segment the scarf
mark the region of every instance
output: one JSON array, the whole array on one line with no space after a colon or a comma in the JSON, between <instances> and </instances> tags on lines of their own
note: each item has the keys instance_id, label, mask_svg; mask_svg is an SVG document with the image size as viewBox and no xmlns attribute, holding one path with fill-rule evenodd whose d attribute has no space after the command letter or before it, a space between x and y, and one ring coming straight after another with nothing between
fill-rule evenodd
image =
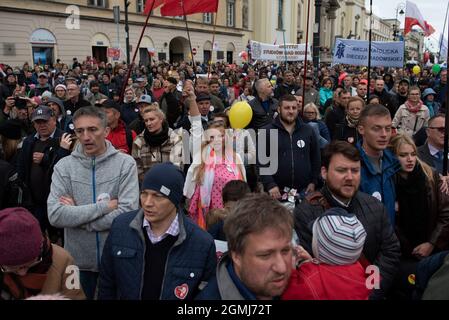
<instances>
[{"instance_id":1,"label":"scarf","mask_svg":"<svg viewBox=\"0 0 449 320\"><path fill-rule=\"evenodd\" d=\"M162 125L162 129L160 132L156 133L150 133L146 128L144 131L144 139L147 145L151 147L157 147L161 146L164 142L168 140L168 133L169 129L168 124L165 120Z\"/></svg>"},{"instance_id":2,"label":"scarf","mask_svg":"<svg viewBox=\"0 0 449 320\"><path fill-rule=\"evenodd\" d=\"M348 126L348 127L352 128L356 128L358 124L359 120L359 118L353 118L348 114L347 113L345 117L346 121L346 122Z\"/></svg>"},{"instance_id":3,"label":"scarf","mask_svg":"<svg viewBox=\"0 0 449 320\"><path fill-rule=\"evenodd\" d=\"M429 206L427 196L427 180L424 172L418 162L413 170L405 179L398 174L396 177L396 185L397 199L399 207L399 212L397 222L398 229L402 230L400 239L402 252L407 255L411 255L413 248L422 243L428 241L427 235L428 217Z\"/></svg>"},{"instance_id":4,"label":"scarf","mask_svg":"<svg viewBox=\"0 0 449 320\"><path fill-rule=\"evenodd\" d=\"M423 102L420 100L418 104L414 106L414 105L411 104L409 100L408 99L405 103L405 105L408 111L409 111L416 114L417 113L421 110L421 106L423 105Z\"/></svg>"},{"instance_id":5,"label":"scarf","mask_svg":"<svg viewBox=\"0 0 449 320\"><path fill-rule=\"evenodd\" d=\"M4 273L3 284L1 282L0 284L2 286L1 290L6 290L15 299L25 299L40 293L47 279L47 274L53 262L53 250L49 239L45 237L43 238L42 260L39 264L29 269L25 276L20 276L14 273Z\"/></svg>"},{"instance_id":6,"label":"scarf","mask_svg":"<svg viewBox=\"0 0 449 320\"><path fill-rule=\"evenodd\" d=\"M206 230L206 224L205 217L207 208L210 206L212 191L215 175L215 171L216 165L221 163L221 160L216 157L215 150L211 146L207 146L206 151L206 157L204 170L204 176L202 184L200 186L200 198L198 202L198 213L196 219L197 224L202 228ZM229 152L226 152L225 157L225 162L226 166L230 168L234 174L237 180L242 180L243 178L233 158L233 154Z\"/></svg>"}]
</instances>

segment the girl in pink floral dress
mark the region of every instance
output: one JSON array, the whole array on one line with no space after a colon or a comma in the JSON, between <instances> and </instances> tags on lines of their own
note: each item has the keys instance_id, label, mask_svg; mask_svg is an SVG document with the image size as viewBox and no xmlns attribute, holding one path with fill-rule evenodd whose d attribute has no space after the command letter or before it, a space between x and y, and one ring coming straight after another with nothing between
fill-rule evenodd
<instances>
[{"instance_id":1,"label":"girl in pink floral dress","mask_svg":"<svg viewBox=\"0 0 449 320\"><path fill-rule=\"evenodd\" d=\"M225 139L225 129L223 125L219 124L215 124L210 126L206 133L206 143L203 144L202 151L202 159L201 164L193 164L189 169L186 180L185 193L186 197L190 199L189 210L190 217L201 227L205 229L205 217L211 209L219 209L224 207L222 200L222 190L226 183L232 180L242 180L246 181L245 169L241 158L232 149L232 140L229 139L230 147L225 148L228 139Z\"/></svg>"}]
</instances>

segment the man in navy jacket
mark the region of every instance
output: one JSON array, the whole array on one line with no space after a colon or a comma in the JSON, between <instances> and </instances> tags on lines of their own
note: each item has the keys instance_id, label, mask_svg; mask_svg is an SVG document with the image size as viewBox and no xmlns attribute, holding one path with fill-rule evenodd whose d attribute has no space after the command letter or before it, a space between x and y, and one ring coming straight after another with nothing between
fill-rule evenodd
<instances>
[{"instance_id":1,"label":"man in navy jacket","mask_svg":"<svg viewBox=\"0 0 449 320\"><path fill-rule=\"evenodd\" d=\"M214 275L216 264L216 255L214 242L211 236L196 225L179 210L182 197L184 178L182 172L170 162L154 165L144 178L140 199L142 208L119 216L114 221L104 247L101 263L98 298L108 300L118 299L131 300L185 300L193 299Z\"/></svg>"},{"instance_id":2,"label":"man in navy jacket","mask_svg":"<svg viewBox=\"0 0 449 320\"><path fill-rule=\"evenodd\" d=\"M318 182L321 161L320 156L320 149L318 140L312 128L303 122L298 117L299 111L296 99L293 95L288 94L283 96L279 102L278 111L279 115L274 119L272 123L259 130L259 140L263 140L265 132L265 140L266 153L262 152L258 152L258 162L260 178L265 190L275 199L280 199L284 192L284 188L295 189L299 192L304 191L306 193L313 192ZM277 161L277 168L274 173L265 172L268 167L273 167L273 161ZM277 130L277 140L274 134L273 130ZM269 162L263 157L269 157ZM272 150L276 154L271 154ZM274 148L271 144L275 144Z\"/></svg>"}]
</instances>

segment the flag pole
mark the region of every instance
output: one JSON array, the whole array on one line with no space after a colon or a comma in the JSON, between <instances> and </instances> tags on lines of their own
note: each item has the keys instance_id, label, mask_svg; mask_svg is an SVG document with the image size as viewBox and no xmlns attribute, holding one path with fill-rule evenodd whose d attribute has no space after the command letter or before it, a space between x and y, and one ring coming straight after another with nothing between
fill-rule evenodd
<instances>
[{"instance_id":1,"label":"flag pole","mask_svg":"<svg viewBox=\"0 0 449 320\"><path fill-rule=\"evenodd\" d=\"M369 86L370 84L371 68L371 57L372 37L372 0L370 0L370 12L369 25L370 23L369 30L369 39L368 58L368 80L367 101L369 101L370 94L370 90Z\"/></svg>"},{"instance_id":2,"label":"flag pole","mask_svg":"<svg viewBox=\"0 0 449 320\"><path fill-rule=\"evenodd\" d=\"M308 44L309 26L310 8L310 4L311 0L308 0L307 18L306 23L306 37L305 50L304 67L303 86L302 108L301 115L303 116L304 111L305 99L305 84L307 73L307 64Z\"/></svg>"},{"instance_id":3,"label":"flag pole","mask_svg":"<svg viewBox=\"0 0 449 320\"><path fill-rule=\"evenodd\" d=\"M181 4L183 12L185 22L186 26L187 33L189 42L190 50L192 61L192 66L194 74L195 76L196 74L196 70L194 58L192 45L191 41L190 32L188 25L187 17L185 13L184 0L181 0Z\"/></svg>"},{"instance_id":4,"label":"flag pole","mask_svg":"<svg viewBox=\"0 0 449 320\"><path fill-rule=\"evenodd\" d=\"M285 63L285 70L288 70L288 68L287 54L286 43L285 31L284 24L284 19L283 12L281 13L282 23L283 37L284 47Z\"/></svg>"},{"instance_id":5,"label":"flag pole","mask_svg":"<svg viewBox=\"0 0 449 320\"><path fill-rule=\"evenodd\" d=\"M155 1L152 1L151 7L148 13L143 27L136 47L134 51L133 58L131 62L132 63L128 65L128 70L121 89L120 96L120 101L123 101L124 93L126 87L132 70L134 65L137 54L138 51L145 31L152 11L153 11L154 7Z\"/></svg>"},{"instance_id":6,"label":"flag pole","mask_svg":"<svg viewBox=\"0 0 449 320\"><path fill-rule=\"evenodd\" d=\"M445 130L444 143L443 164L443 176L447 176L448 167L448 163L449 139L449 128L448 130L449 124L449 90L446 90L445 112ZM445 61L449 62L449 48L447 51L447 60ZM449 33L449 25L448 27L448 35ZM443 38L444 36L444 29L443 31Z\"/></svg>"},{"instance_id":7,"label":"flag pole","mask_svg":"<svg viewBox=\"0 0 449 320\"><path fill-rule=\"evenodd\" d=\"M438 58L438 64L441 60L441 53L442 45L444 41L444 35L446 27L448 15L449 13L449 0L448 2L446 12L444 23L442 34L440 38L441 39L440 42Z\"/></svg>"},{"instance_id":8,"label":"flag pole","mask_svg":"<svg viewBox=\"0 0 449 320\"><path fill-rule=\"evenodd\" d=\"M218 12L216 12L215 15L213 32L212 43L212 48L210 60L208 62L208 79L210 79L211 73L211 68L213 55L214 49L213 51L214 46L216 31L216 27L218 15Z\"/></svg>"}]
</instances>

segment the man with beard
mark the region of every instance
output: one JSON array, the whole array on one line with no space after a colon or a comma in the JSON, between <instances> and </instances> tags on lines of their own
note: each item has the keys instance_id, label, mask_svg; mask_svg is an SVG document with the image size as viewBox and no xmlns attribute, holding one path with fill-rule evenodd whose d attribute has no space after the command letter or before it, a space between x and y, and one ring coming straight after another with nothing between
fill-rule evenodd
<instances>
[{"instance_id":1,"label":"man with beard","mask_svg":"<svg viewBox=\"0 0 449 320\"><path fill-rule=\"evenodd\" d=\"M298 192L303 191L307 193L315 191L319 176L320 156L320 151L318 139L311 126L305 124L298 118L299 112L298 104L295 96L288 94L282 97L279 103L278 110L279 116L274 119L272 123L259 130L259 134L266 133L265 146L267 151L270 150L270 154L258 155L258 165L260 178L265 190L275 199L281 199L284 192L288 193L287 189L296 189ZM272 175L264 174L265 168L273 165L273 161L278 161L276 173ZM277 152L275 155L271 154L270 139L276 142L277 149L273 148ZM264 161L264 156L268 156L269 161ZM272 136L275 130L277 131L277 135Z\"/></svg>"},{"instance_id":2,"label":"man with beard","mask_svg":"<svg viewBox=\"0 0 449 320\"><path fill-rule=\"evenodd\" d=\"M321 174L325 182L323 189L307 197L305 201L296 206L294 213L295 221L295 229L300 239L300 245L311 254L313 253L312 246L312 222L322 215L330 208L342 208L351 213L355 214L357 218L363 225L367 234L363 251L362 265L366 268L369 264L376 266L380 272L380 283L374 283L376 289L370 294L370 299L383 299L391 286L399 264L400 250L399 242L390 223L386 209L377 199L358 190L360 185L361 177L361 157L359 151L349 143L342 141L335 141L328 145L323 152L323 162L321 170Z\"/></svg>"},{"instance_id":3,"label":"man with beard","mask_svg":"<svg viewBox=\"0 0 449 320\"><path fill-rule=\"evenodd\" d=\"M291 242L293 226L292 214L284 207L265 194L251 194L238 201L224 221L224 231L227 238L229 251L222 257L217 267L216 275L196 299L215 300L271 300L281 295L287 287L292 268L292 251Z\"/></svg>"}]
</instances>

